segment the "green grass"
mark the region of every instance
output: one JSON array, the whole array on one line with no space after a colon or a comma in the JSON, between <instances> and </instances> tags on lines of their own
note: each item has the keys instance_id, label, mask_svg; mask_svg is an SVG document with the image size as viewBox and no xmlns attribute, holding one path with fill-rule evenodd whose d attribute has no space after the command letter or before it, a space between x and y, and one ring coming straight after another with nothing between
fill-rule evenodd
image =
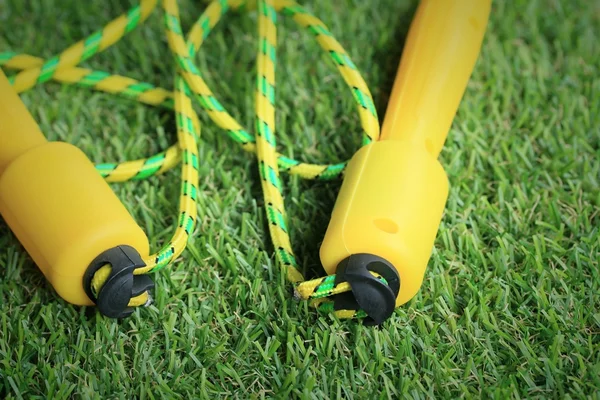
<instances>
[{"instance_id":1,"label":"green grass","mask_svg":"<svg viewBox=\"0 0 600 400\"><path fill-rule=\"evenodd\" d=\"M58 298L6 226L0 222L0 398L189 398L193 397L286 398L440 398L477 397L600 398L600 89L600 4L596 1L496 1L481 55L441 156L451 182L450 197L421 292L408 304L398 309L382 329L366 328L355 322L337 321L293 300L271 253L254 158L233 147L224 134L203 116L198 228L185 253L172 268L156 274L155 304L120 322L105 319L90 309L75 308ZM287 154L314 161L339 161L352 155L359 143L359 126L350 94L310 37L285 20L281 25L277 88L279 143ZM49 139L77 143L95 162L132 159L153 154L174 142L172 114L86 89L47 83L22 96ZM350 54L370 86L382 116L415 1L314 1L306 6L322 18ZM112 1L44 0L33 2L9 0L0 4L0 49L50 57L107 22L133 2ZM197 62L219 98L246 127L252 128L256 15L229 15L207 42ZM313 183L285 177L285 188L295 250L308 274L321 275L317 254L340 183ZM171 87L173 68L157 11L147 24L86 65ZM175 221L180 173L174 169L163 176L112 186L147 233L155 250L171 235ZM204 7L200 1L182 1L184 25L189 26Z\"/></svg>"}]
</instances>

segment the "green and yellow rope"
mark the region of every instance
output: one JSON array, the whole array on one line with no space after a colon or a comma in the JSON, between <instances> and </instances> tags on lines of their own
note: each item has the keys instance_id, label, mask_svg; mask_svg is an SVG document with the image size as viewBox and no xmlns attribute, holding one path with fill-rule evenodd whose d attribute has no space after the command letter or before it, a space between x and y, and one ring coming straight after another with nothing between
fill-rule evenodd
<instances>
[{"instance_id":1,"label":"green and yellow rope","mask_svg":"<svg viewBox=\"0 0 600 400\"><path fill-rule=\"evenodd\" d=\"M269 225L270 234L276 253L277 260L284 267L288 280L294 283L305 280L299 270L292 248L287 227L282 185L277 164L275 130L275 76L276 38L276 13L271 0L259 1L259 47L257 63L256 112L256 151L258 160L261 183Z\"/></svg>"},{"instance_id":2,"label":"green and yellow rope","mask_svg":"<svg viewBox=\"0 0 600 400\"><path fill-rule=\"evenodd\" d=\"M147 18L155 7L157 0L141 0L139 6L134 7L129 11L110 22L101 30L94 33L87 38L72 45L60 54L45 61L41 66L30 68L19 73L10 80L14 88L19 93L32 88L37 84L49 81L57 70L67 67L72 67L88 59L94 55L106 49L114 44Z\"/></svg>"},{"instance_id":3,"label":"green and yellow rope","mask_svg":"<svg viewBox=\"0 0 600 400\"><path fill-rule=\"evenodd\" d=\"M187 39L183 37L176 0L162 0L166 36L177 67L173 92L126 77L78 67L79 63L108 48L147 19L156 5L156 0L141 0L140 4L112 21L102 29L70 47L60 54L47 60L29 55L9 52L0 53L0 66L20 71L9 79L19 93L49 80L78 85L130 98L145 104L164 107L175 110L178 142L165 151L144 159L119 163L96 164L97 171L108 181L113 182L141 179L165 172L182 161L182 181L179 205L178 224L170 241L160 251L143 260L147 266L135 270L135 274L143 274L159 270L173 262L183 251L197 219L198 143L200 124L192 103L192 97L209 117L246 151L256 153L271 238L275 248L277 260L284 270L289 281L296 283L296 297L313 300L314 305L327 312L333 311L333 303L325 298L352 289L345 281L335 286L335 275L304 282L289 237L280 170L309 179L327 180L341 176L346 164L310 164L286 157L276 152L275 123L275 81L277 12L290 17L298 24L311 32L321 47L329 54L351 91L356 102L363 131L363 145L379 139L379 122L369 89L351 60L323 23L291 0L261 0L257 2L259 21L258 67L256 93L256 135L250 134L230 115L210 90L193 61L194 57L211 31L229 9L251 5L239 0L218 0L211 3L190 30ZM92 282L93 290L97 293L107 278L111 269L107 266L97 272ZM362 317L365 313L359 310L336 310L337 317ZM131 299L130 306L139 306L148 303L148 293Z\"/></svg>"}]
</instances>

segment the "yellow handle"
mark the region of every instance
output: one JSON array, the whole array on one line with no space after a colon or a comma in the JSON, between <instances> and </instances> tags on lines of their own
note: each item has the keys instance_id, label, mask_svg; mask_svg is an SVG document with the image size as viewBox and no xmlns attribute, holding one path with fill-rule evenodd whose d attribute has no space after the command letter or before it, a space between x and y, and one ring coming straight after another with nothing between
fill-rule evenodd
<instances>
[{"instance_id":1,"label":"yellow handle","mask_svg":"<svg viewBox=\"0 0 600 400\"><path fill-rule=\"evenodd\" d=\"M436 159L442 148L479 53L491 7L491 0L423 0L418 8L410 28L409 35L404 48L402 58L394 84L382 128L381 140L393 140L424 141L427 147Z\"/></svg>"},{"instance_id":2,"label":"yellow handle","mask_svg":"<svg viewBox=\"0 0 600 400\"><path fill-rule=\"evenodd\" d=\"M96 170L88 158L76 147L66 143L46 141L38 126L2 72L0 72L0 213L6 222L60 296L72 304L92 305L83 287L83 276L91 261L104 251L120 245L131 245L144 257L149 253L148 241L144 233Z\"/></svg>"},{"instance_id":3,"label":"yellow handle","mask_svg":"<svg viewBox=\"0 0 600 400\"><path fill-rule=\"evenodd\" d=\"M31 149L47 142L36 123L18 96L14 91L4 73L0 69L0 176L7 165L20 155Z\"/></svg>"},{"instance_id":4,"label":"yellow handle","mask_svg":"<svg viewBox=\"0 0 600 400\"><path fill-rule=\"evenodd\" d=\"M344 259L357 254L370 254L384 259L394 267L400 278L400 289L396 299L396 307L413 298L420 288L442 216L448 193L448 179L437 157L443 145L479 52L491 6L491 0L422 0L410 29L383 126L382 140L366 146L357 152L350 162L320 251L321 261L327 273L333 274Z\"/></svg>"}]
</instances>

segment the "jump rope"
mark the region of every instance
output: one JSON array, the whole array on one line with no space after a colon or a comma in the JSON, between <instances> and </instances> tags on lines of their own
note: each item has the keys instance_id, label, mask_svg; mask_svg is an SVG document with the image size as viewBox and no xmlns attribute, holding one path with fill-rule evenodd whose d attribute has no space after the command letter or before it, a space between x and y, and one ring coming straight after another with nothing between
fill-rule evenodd
<instances>
[{"instance_id":1,"label":"jump rope","mask_svg":"<svg viewBox=\"0 0 600 400\"><path fill-rule=\"evenodd\" d=\"M145 21L156 7L157 0L140 0L140 4L56 56L46 60L30 55L0 51L0 67L18 72L7 79L0 71L0 112L8 117L0 127L0 213L62 298L76 305L97 305L101 313L110 317L126 317L136 307L150 304L153 284L147 275L169 266L184 250L197 221L197 211L200 123L193 106L194 102L245 151L256 155L270 236L278 262L299 299L308 300L321 311L334 313L339 318L363 318L365 322L380 324L419 290L448 193L447 177L437 159L478 54L490 9L490 2L467 0L456 2L424 0L418 8L405 49L381 135L377 113L369 89L353 62L322 22L292 0L259 0L251 4L241 0L212 1L184 38L176 0L162 0L163 26L176 67L173 91L122 76L76 66L114 44ZM331 57L356 102L363 134L362 147L349 164L309 164L277 153L275 118L275 80L278 13L290 18L312 34L323 50ZM141 160L97 164L92 175L83 165L90 162L65 144L47 143L16 94L51 80L120 95L150 105L174 110L178 142L162 152ZM215 26L228 10L256 7L258 15L258 43L255 100L256 114L254 135L241 126L214 96L193 60ZM345 177L320 254L328 276L306 281L300 270L290 240L288 219L285 208L281 171L318 181ZM149 252L147 238L113 194L106 192L107 183L137 180L163 173L181 163L181 178L178 223L171 239L155 254ZM445 76L435 78L441 62L453 53L460 58ZM453 28L455 49L439 41L439 35ZM54 201L33 198L44 188L55 192ZM73 179L73 165L61 165L65 159L82 165ZM60 205L61 199L76 195L75 206ZM421 72L417 68L428 63L434 66ZM464 47L456 48L456 39L462 39ZM41 174L37 167L48 166Z\"/></svg>"}]
</instances>

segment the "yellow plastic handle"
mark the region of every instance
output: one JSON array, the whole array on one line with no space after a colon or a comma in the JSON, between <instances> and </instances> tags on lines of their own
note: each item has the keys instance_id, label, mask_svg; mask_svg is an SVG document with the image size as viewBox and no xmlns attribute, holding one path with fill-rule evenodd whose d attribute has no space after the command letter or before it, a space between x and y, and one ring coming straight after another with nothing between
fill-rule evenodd
<instances>
[{"instance_id":1,"label":"yellow plastic handle","mask_svg":"<svg viewBox=\"0 0 600 400\"><path fill-rule=\"evenodd\" d=\"M320 252L321 260L327 272L332 275L341 261L354 254L366 253L382 257L394 266L400 276L400 289L396 301L396 307L410 300L420 288L441 219L448 193L448 179L437 158L445 140L479 53L491 7L491 0L422 0L411 25L382 129L382 140L371 144L358 151L349 164Z\"/></svg>"},{"instance_id":2,"label":"yellow plastic handle","mask_svg":"<svg viewBox=\"0 0 600 400\"><path fill-rule=\"evenodd\" d=\"M33 148L48 143L39 129L36 123L21 101L19 97L14 91L4 73L0 69L0 171L0 175L11 162L20 155Z\"/></svg>"},{"instance_id":3,"label":"yellow plastic handle","mask_svg":"<svg viewBox=\"0 0 600 400\"><path fill-rule=\"evenodd\" d=\"M82 305L92 304L83 287L83 275L93 259L103 252L119 245L131 245L143 256L147 256L149 249L148 240L143 232L85 155L73 145L59 142L47 142L36 123L12 88L4 74L0 70L0 213L14 233L60 296L71 303Z\"/></svg>"},{"instance_id":4,"label":"yellow plastic handle","mask_svg":"<svg viewBox=\"0 0 600 400\"><path fill-rule=\"evenodd\" d=\"M418 8L412 24L391 94L382 129L381 140L392 140L423 141L436 159L442 148L479 53L491 7L491 0L423 0Z\"/></svg>"}]
</instances>

